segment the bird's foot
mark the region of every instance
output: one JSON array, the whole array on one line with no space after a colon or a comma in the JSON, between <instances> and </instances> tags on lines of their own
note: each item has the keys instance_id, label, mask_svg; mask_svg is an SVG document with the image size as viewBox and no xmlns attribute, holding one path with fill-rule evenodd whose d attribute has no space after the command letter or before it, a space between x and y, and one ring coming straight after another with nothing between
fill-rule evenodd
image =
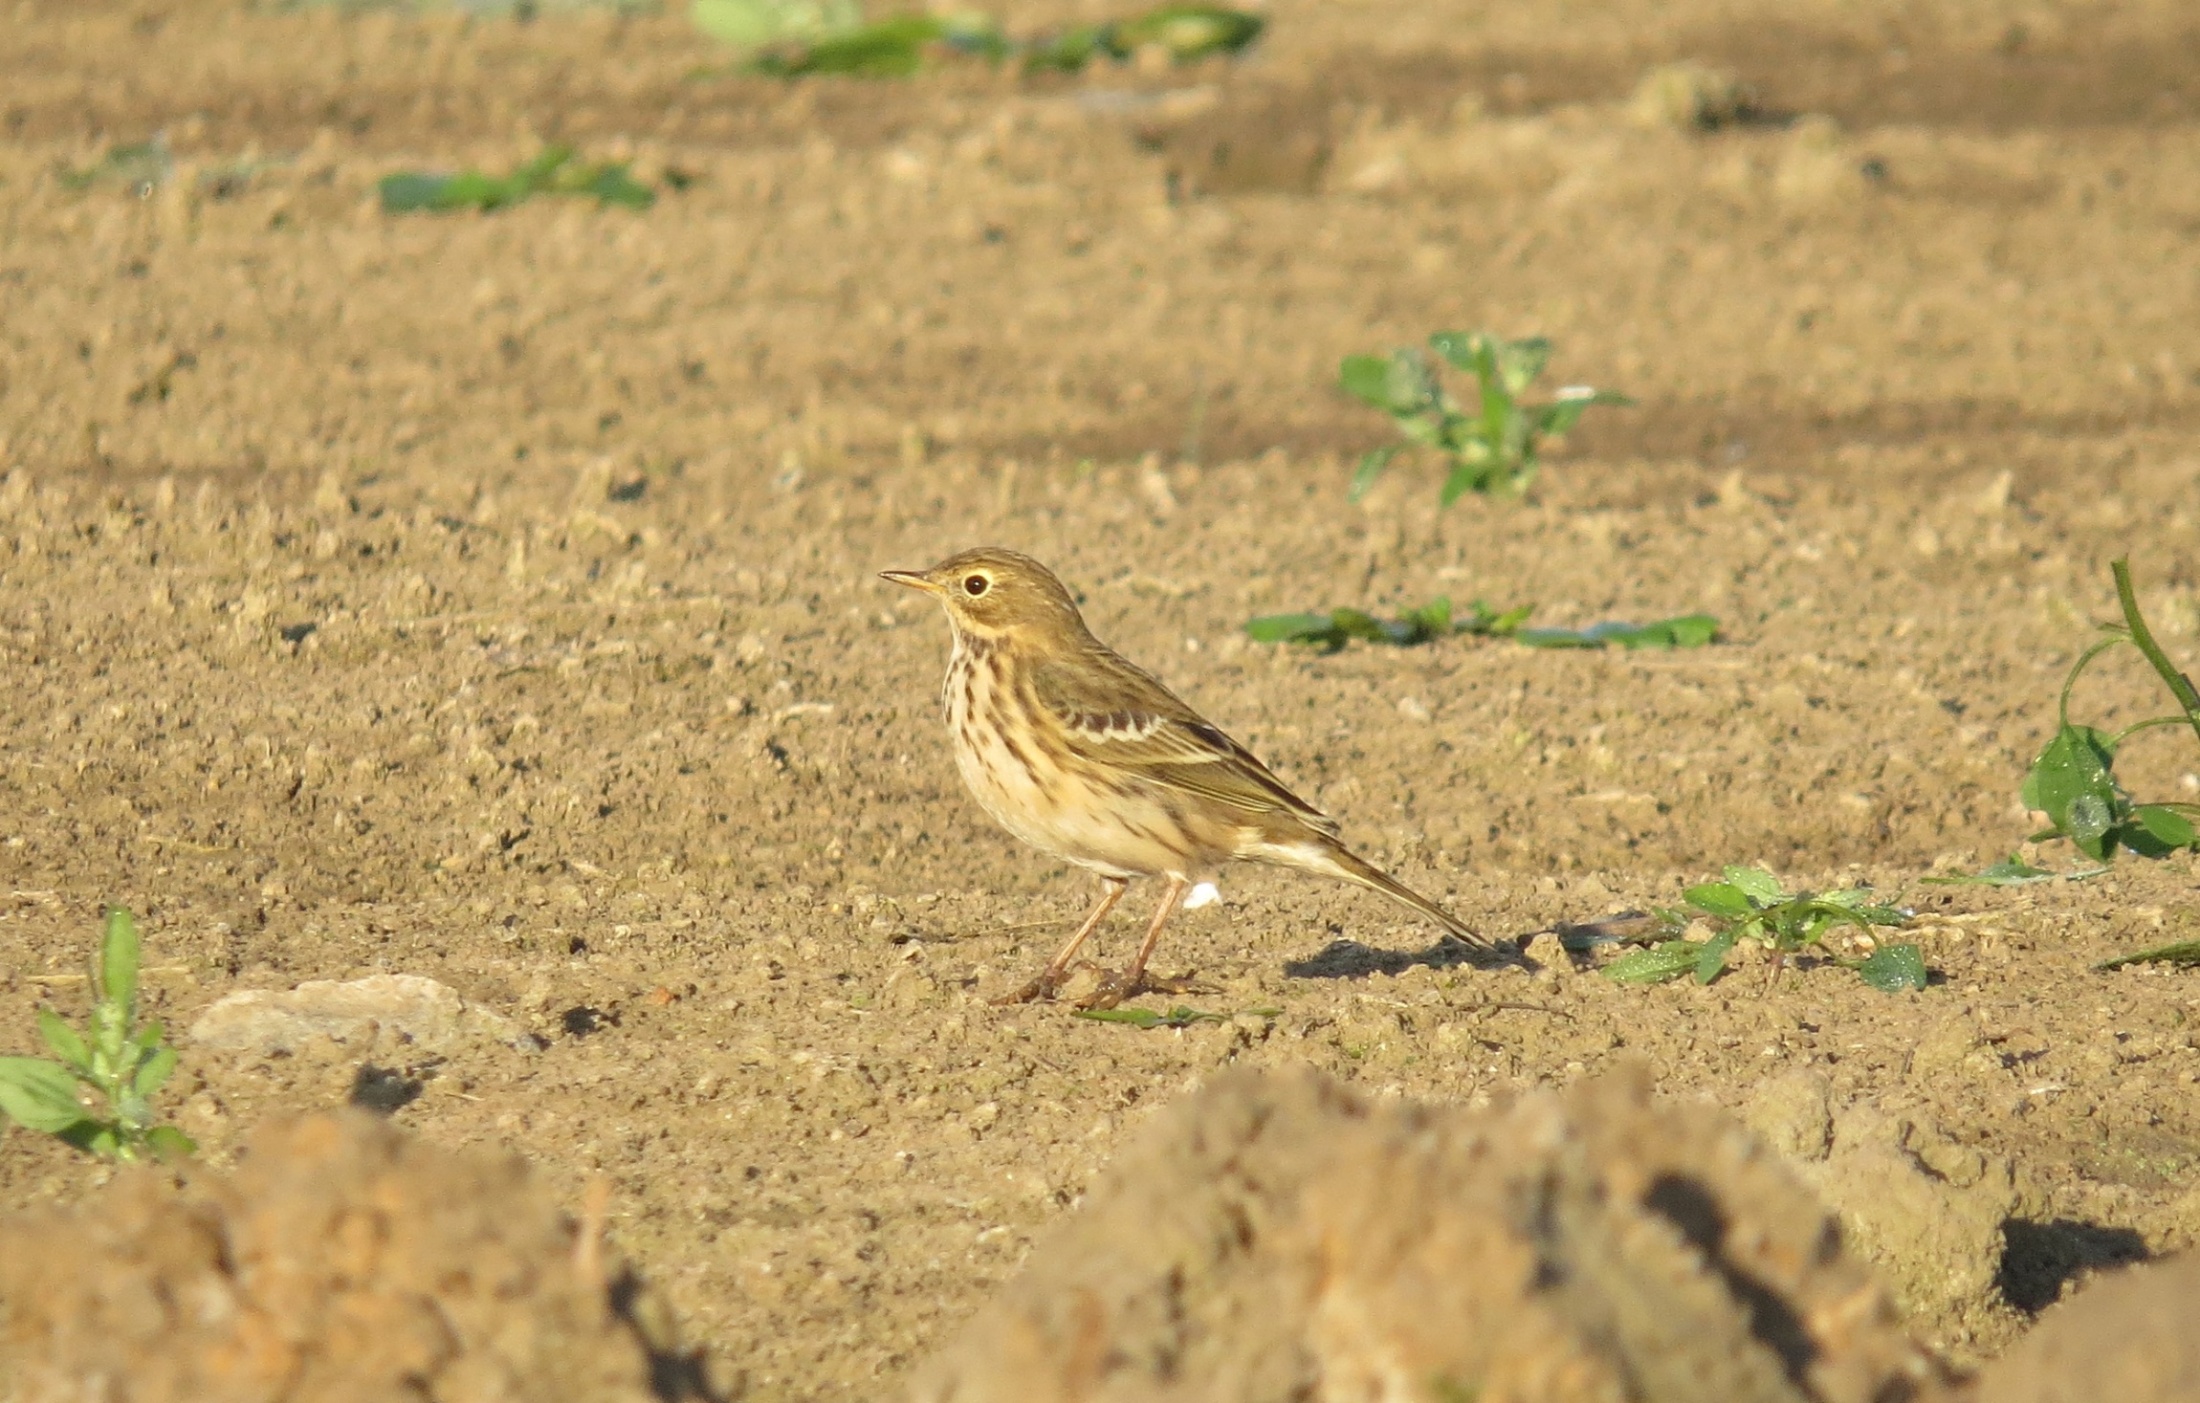
<instances>
[{"instance_id":1,"label":"bird's foot","mask_svg":"<svg viewBox=\"0 0 2200 1403\"><path fill-rule=\"evenodd\" d=\"M1199 987L1190 976L1173 977L1156 975L1141 971L1111 971L1105 973L1100 982L1091 993L1078 1001L1079 1010L1110 1009L1141 993L1159 993L1182 994L1192 992Z\"/></svg>"},{"instance_id":2,"label":"bird's foot","mask_svg":"<svg viewBox=\"0 0 2200 1403\"><path fill-rule=\"evenodd\" d=\"M1049 966L1016 991L996 998L991 1001L996 1007L1040 1001L1051 1001L1068 980L1072 971L1098 969L1089 958L1064 967Z\"/></svg>"},{"instance_id":3,"label":"bird's foot","mask_svg":"<svg viewBox=\"0 0 2200 1403\"><path fill-rule=\"evenodd\" d=\"M1005 1006L1050 1000L1065 978L1065 971L1050 969L1043 971L1015 991L994 998L991 1002L997 1006Z\"/></svg>"}]
</instances>

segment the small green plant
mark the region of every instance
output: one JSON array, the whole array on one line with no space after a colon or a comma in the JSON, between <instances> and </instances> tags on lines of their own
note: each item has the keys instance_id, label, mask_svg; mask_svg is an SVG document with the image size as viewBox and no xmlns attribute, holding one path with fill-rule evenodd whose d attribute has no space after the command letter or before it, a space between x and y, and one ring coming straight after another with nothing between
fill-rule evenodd
<instances>
[{"instance_id":1,"label":"small green plant","mask_svg":"<svg viewBox=\"0 0 2200 1403\"><path fill-rule=\"evenodd\" d=\"M88 1037L77 1032L51 1010L41 1010L39 1031L55 1058L0 1057L0 1111L28 1130L47 1132L91 1154L126 1161L176 1157L194 1152L196 1144L176 1127L155 1124L149 1100L177 1067L177 1054L163 1042L161 1024L135 1025L140 945L134 919L119 906L108 912L102 944L89 967L93 1006Z\"/></svg>"},{"instance_id":2,"label":"small green plant","mask_svg":"<svg viewBox=\"0 0 2200 1403\"><path fill-rule=\"evenodd\" d=\"M1406 647L1459 633L1501 637L1515 633L1531 614L1533 605L1500 612L1478 600L1471 603L1465 616L1456 616L1449 597L1440 597L1393 620L1384 620L1355 609L1262 616L1246 622L1246 633L1256 641L1299 643L1334 652L1353 639Z\"/></svg>"},{"instance_id":3,"label":"small green plant","mask_svg":"<svg viewBox=\"0 0 2200 1403\"><path fill-rule=\"evenodd\" d=\"M1617 646L1632 650L1703 646L1716 638L1719 624L1710 615L1690 614L1639 626L1609 621L1581 629L1525 629L1533 604L1498 612L1477 599L1463 616L1456 615L1449 597L1440 597L1395 619L1382 619L1355 609L1259 616L1246 623L1246 634L1258 642L1302 644L1333 653L1354 639L1397 646L1411 646L1455 635L1509 637L1526 646L1547 649L1573 649Z\"/></svg>"},{"instance_id":4,"label":"small green plant","mask_svg":"<svg viewBox=\"0 0 2200 1403\"><path fill-rule=\"evenodd\" d=\"M1127 19L1079 26L1048 38L1021 43L1009 39L995 20L981 14L903 13L866 24L846 19L843 9L805 31L789 24L742 65L745 72L781 77L835 74L868 77L904 77L917 73L936 57L972 56L992 62L1018 60L1026 71L1077 72L1102 57L1121 62L1146 49L1161 49L1176 64L1241 51L1258 37L1266 23L1260 16L1218 5L1169 5ZM757 32L774 21L773 6L754 0L712 0L696 9L697 21L721 36Z\"/></svg>"},{"instance_id":5,"label":"small green plant","mask_svg":"<svg viewBox=\"0 0 2200 1403\"><path fill-rule=\"evenodd\" d=\"M2093 968L2098 972L2111 972L2132 965L2159 963L2182 967L2200 967L2200 940L2188 940L2111 958L2097 963Z\"/></svg>"},{"instance_id":6,"label":"small green plant","mask_svg":"<svg viewBox=\"0 0 2200 1403\"><path fill-rule=\"evenodd\" d=\"M1346 392L1389 415L1405 443L1380 446L1361 457L1349 491L1353 501L1363 497L1395 456L1416 447L1434 451L1450 463L1440 500L1447 507L1465 493L1518 494L1534 481L1544 440L1566 433L1590 406L1630 404L1625 395L1583 387L1564 387L1551 402L1529 405L1520 399L1547 366L1552 346L1544 337L1509 341L1484 333L1447 331L1430 336L1429 345L1445 363L1476 378L1480 392L1472 412L1460 405L1443 386L1428 355L1417 348L1401 348L1389 356L1353 355L1341 362L1340 383Z\"/></svg>"},{"instance_id":7,"label":"small green plant","mask_svg":"<svg viewBox=\"0 0 2200 1403\"><path fill-rule=\"evenodd\" d=\"M1757 942L1780 959L1821 944L1827 931L1840 924L1868 932L1877 927L1902 927L1910 917L1904 910L1874 902L1868 889L1851 889L1822 894L1785 892L1777 878L1762 868L1728 865L1721 881L1693 886L1683 894L1684 910L1660 909L1659 942L1627 954L1603 969L1604 976L1620 983L1658 983L1689 975L1707 985L1721 975L1735 946L1746 939ZM1884 945L1864 959L1830 959L1857 972L1868 985L1887 992L1925 988L1927 973L1917 945ZM1701 943L1681 938L1679 933L1695 919L1707 920L1714 933Z\"/></svg>"},{"instance_id":8,"label":"small green plant","mask_svg":"<svg viewBox=\"0 0 2200 1403\"><path fill-rule=\"evenodd\" d=\"M1523 646L1551 649L1598 648L1615 645L1628 650L1658 650L1704 646L1716 640L1719 626L1714 617L1698 613L1670 618L1639 626L1620 622L1604 622L1579 630L1557 629L1521 629L1512 635Z\"/></svg>"},{"instance_id":9,"label":"small green plant","mask_svg":"<svg viewBox=\"0 0 2200 1403\"><path fill-rule=\"evenodd\" d=\"M539 194L592 196L602 204L644 210L654 204L655 191L630 177L625 163L575 163L572 148L555 144L505 177L471 170L455 174L400 172L384 177L379 183L380 203L385 213L478 211L487 212L513 205Z\"/></svg>"},{"instance_id":10,"label":"small green plant","mask_svg":"<svg viewBox=\"0 0 2200 1403\"><path fill-rule=\"evenodd\" d=\"M854 0L693 0L689 13L694 25L712 38L741 49L754 49L770 43L799 39L815 39L855 29L862 24L861 6Z\"/></svg>"},{"instance_id":11,"label":"small green plant","mask_svg":"<svg viewBox=\"0 0 2200 1403\"><path fill-rule=\"evenodd\" d=\"M2189 727L2200 741L2200 689L2172 663L2153 636L2139 608L2126 559L2110 565L2125 623L2103 628L2103 636L2082 653L2067 674L2059 699L2057 732L2035 760L2020 790L2026 808L2045 813L2051 826L2033 837L2034 842L2067 837L2085 855L2097 861L2109 861L2120 847L2156 859L2200 846L2200 804L2172 801L2135 804L2112 774L2117 752L2127 738L2160 727ZM2134 647L2148 660L2179 708L2178 713L2141 720L2112 733L2070 722L2071 692L2086 667L2101 654L2124 644Z\"/></svg>"}]
</instances>

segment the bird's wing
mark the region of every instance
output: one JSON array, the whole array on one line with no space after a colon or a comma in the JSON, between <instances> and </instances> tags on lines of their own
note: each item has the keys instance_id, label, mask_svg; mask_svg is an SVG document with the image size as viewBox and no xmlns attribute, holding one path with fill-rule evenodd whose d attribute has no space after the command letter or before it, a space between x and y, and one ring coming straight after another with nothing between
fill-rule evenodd
<instances>
[{"instance_id":1,"label":"bird's wing","mask_svg":"<svg viewBox=\"0 0 2200 1403\"><path fill-rule=\"evenodd\" d=\"M1079 756L1218 803L1252 817L1284 814L1322 833L1334 836L1335 822L1292 792L1250 751L1197 714L1156 679L1113 655L1039 664L1031 673L1036 700L1059 727L1063 741Z\"/></svg>"}]
</instances>

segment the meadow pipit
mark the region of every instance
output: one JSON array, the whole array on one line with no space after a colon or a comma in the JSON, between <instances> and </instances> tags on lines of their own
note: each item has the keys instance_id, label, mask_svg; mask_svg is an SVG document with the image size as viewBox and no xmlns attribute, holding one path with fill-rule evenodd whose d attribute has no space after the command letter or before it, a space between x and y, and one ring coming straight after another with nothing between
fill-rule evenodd
<instances>
[{"instance_id":1,"label":"meadow pipit","mask_svg":"<svg viewBox=\"0 0 2200 1403\"><path fill-rule=\"evenodd\" d=\"M1461 941L1487 948L1461 921L1344 848L1334 821L1293 793L1244 747L1199 715L1154 677L1121 657L1091 635L1065 586L1040 562L1003 548L984 548L959 554L925 571L885 571L882 578L930 593L944 605L954 637L942 698L960 773L981 806L1011 833L1037 848L1097 872L1106 887L1097 905L1044 969L1004 1003L1048 997L1060 986L1076 953L1137 876L1158 876L1166 881L1161 902L1129 967L1105 979L1083 1006L1109 1007L1149 986L1144 970L1164 926L1190 889L1232 859L1262 862L1315 872L1373 889L1429 918Z\"/></svg>"}]
</instances>

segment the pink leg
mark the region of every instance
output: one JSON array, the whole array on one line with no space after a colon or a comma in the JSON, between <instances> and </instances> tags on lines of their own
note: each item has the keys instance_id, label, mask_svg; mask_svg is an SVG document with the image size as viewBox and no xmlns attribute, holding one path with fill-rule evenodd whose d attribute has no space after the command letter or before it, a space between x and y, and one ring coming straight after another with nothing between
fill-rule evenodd
<instances>
[{"instance_id":1,"label":"pink leg","mask_svg":"<svg viewBox=\"0 0 2200 1403\"><path fill-rule=\"evenodd\" d=\"M999 1004L1022 1003L1050 997L1063 980L1070 963L1082 945L1126 893L1129 883L1128 878L1103 878L1104 891L1098 903L1085 920L1039 975L1014 993L994 1001Z\"/></svg>"},{"instance_id":2,"label":"pink leg","mask_svg":"<svg viewBox=\"0 0 2200 1403\"><path fill-rule=\"evenodd\" d=\"M1166 879L1167 885L1144 938L1131 964L1121 973L1108 977L1081 1006L1087 1008L1111 1008L1147 987L1145 969L1166 923L1179 907L1192 885L1186 878L1172 875Z\"/></svg>"}]
</instances>

